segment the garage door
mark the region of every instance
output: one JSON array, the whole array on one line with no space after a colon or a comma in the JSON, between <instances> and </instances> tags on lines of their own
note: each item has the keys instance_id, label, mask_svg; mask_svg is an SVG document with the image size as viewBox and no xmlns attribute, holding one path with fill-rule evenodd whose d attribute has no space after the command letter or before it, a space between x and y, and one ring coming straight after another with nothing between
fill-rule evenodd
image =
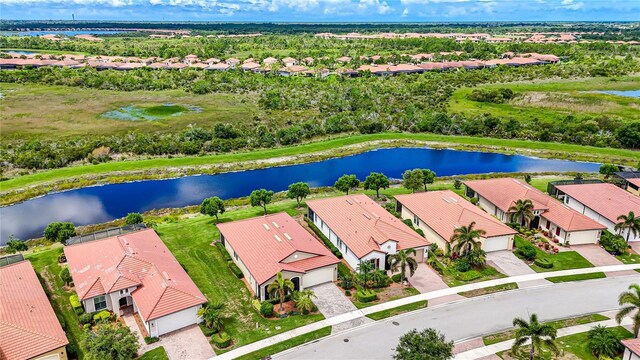
<instances>
[{"instance_id":1,"label":"garage door","mask_svg":"<svg viewBox=\"0 0 640 360\"><path fill-rule=\"evenodd\" d=\"M493 238L490 238L485 240L483 246L483 251L488 252L504 250L508 249L508 244L509 238L507 237L497 237Z\"/></svg>"},{"instance_id":2,"label":"garage door","mask_svg":"<svg viewBox=\"0 0 640 360\"><path fill-rule=\"evenodd\" d=\"M197 317L196 312L197 312L196 308L190 308L185 310L165 316L156 320L158 328L159 336L182 328L196 323Z\"/></svg>"},{"instance_id":3,"label":"garage door","mask_svg":"<svg viewBox=\"0 0 640 360\"><path fill-rule=\"evenodd\" d=\"M334 272L338 270L335 265L330 267L326 267L313 270L304 275L302 285L305 288L324 283L333 281L334 276Z\"/></svg>"}]
</instances>

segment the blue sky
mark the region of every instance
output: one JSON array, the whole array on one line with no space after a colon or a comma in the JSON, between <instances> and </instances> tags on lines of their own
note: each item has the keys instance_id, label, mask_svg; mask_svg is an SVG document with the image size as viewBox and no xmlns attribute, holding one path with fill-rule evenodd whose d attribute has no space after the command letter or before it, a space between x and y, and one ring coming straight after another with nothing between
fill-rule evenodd
<instances>
[{"instance_id":1,"label":"blue sky","mask_svg":"<svg viewBox=\"0 0 640 360\"><path fill-rule=\"evenodd\" d=\"M158 21L162 20L221 21L260 21L343 22L382 21L388 22L423 21L616 21L640 21L640 0L0 0L0 19L39 19L70 20L73 13L77 20L141 20Z\"/></svg>"}]
</instances>

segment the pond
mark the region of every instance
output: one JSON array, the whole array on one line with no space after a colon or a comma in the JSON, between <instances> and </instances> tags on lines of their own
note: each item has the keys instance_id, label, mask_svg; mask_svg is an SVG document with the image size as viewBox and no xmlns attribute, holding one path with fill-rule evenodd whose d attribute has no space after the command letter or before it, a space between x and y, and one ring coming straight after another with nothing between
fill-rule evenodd
<instances>
[{"instance_id":1,"label":"pond","mask_svg":"<svg viewBox=\"0 0 640 360\"><path fill-rule=\"evenodd\" d=\"M202 108L191 105L178 105L170 103L153 106L143 106L145 107L131 105L119 108L119 109L107 112L101 115L102 117L111 119L135 121L144 120L158 120L181 115L188 112L202 112Z\"/></svg>"},{"instance_id":2,"label":"pond","mask_svg":"<svg viewBox=\"0 0 640 360\"><path fill-rule=\"evenodd\" d=\"M91 187L50 194L0 209L0 243L4 244L11 233L22 240L40 236L47 224L53 221L70 221L77 225L83 225L104 222L125 216L128 212L142 212L154 209L200 204L205 197L216 196L226 199L247 196L253 189L264 188L276 191L286 190L289 184L300 181L308 182L312 187L332 186L337 178L344 174L356 174L361 181L372 171L381 172L391 178L400 178L405 170L416 168L430 168L440 176L500 172L562 172L566 171L597 172L600 164L560 160L542 159L516 155L452 150L446 149L440 150L425 148L393 148L376 150L350 156L311 163L209 175L191 176L173 179L144 181Z\"/></svg>"},{"instance_id":3,"label":"pond","mask_svg":"<svg viewBox=\"0 0 640 360\"><path fill-rule=\"evenodd\" d=\"M601 91L592 91L592 93L598 93L612 95L621 96L625 97L640 98L640 90L626 90L622 91L612 90L606 90Z\"/></svg>"}]
</instances>

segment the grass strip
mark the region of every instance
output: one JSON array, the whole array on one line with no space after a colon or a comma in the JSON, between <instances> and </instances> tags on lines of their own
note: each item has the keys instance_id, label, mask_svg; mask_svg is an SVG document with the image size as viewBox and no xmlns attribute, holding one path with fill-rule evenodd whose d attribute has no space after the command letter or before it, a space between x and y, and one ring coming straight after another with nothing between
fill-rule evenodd
<instances>
[{"instance_id":1,"label":"grass strip","mask_svg":"<svg viewBox=\"0 0 640 360\"><path fill-rule=\"evenodd\" d=\"M331 334L331 326L328 326L290 339L264 348L236 358L236 360L254 360L266 358L272 355L286 350L321 338Z\"/></svg>"},{"instance_id":2,"label":"grass strip","mask_svg":"<svg viewBox=\"0 0 640 360\"><path fill-rule=\"evenodd\" d=\"M145 353L137 359L140 360L169 360L168 356L164 348L165 347L160 346Z\"/></svg>"},{"instance_id":3,"label":"grass strip","mask_svg":"<svg viewBox=\"0 0 640 360\"><path fill-rule=\"evenodd\" d=\"M547 278L548 281L555 283L567 282L578 281L606 278L606 275L602 272L596 272L594 273L583 274L552 277Z\"/></svg>"},{"instance_id":4,"label":"grass strip","mask_svg":"<svg viewBox=\"0 0 640 360\"><path fill-rule=\"evenodd\" d=\"M404 313L421 309L426 308L428 304L428 300L420 301L404 305L399 306L394 308L372 313L365 316L371 319L376 321Z\"/></svg>"},{"instance_id":5,"label":"grass strip","mask_svg":"<svg viewBox=\"0 0 640 360\"><path fill-rule=\"evenodd\" d=\"M479 289L463 292L457 294L468 298L473 297L481 296L494 293L511 290L518 289L518 285L515 283L508 283L506 284L498 285L490 287Z\"/></svg>"}]
</instances>

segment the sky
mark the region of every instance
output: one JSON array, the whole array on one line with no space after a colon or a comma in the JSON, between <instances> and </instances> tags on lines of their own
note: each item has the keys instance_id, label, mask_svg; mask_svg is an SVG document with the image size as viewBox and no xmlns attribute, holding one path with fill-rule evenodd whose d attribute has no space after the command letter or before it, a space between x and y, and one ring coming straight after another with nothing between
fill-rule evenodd
<instances>
[{"instance_id":1,"label":"sky","mask_svg":"<svg viewBox=\"0 0 640 360\"><path fill-rule=\"evenodd\" d=\"M640 0L0 0L0 19L25 20L70 20L73 13L76 20L202 21L232 21L351 22L441 22L466 21L640 21Z\"/></svg>"}]
</instances>

